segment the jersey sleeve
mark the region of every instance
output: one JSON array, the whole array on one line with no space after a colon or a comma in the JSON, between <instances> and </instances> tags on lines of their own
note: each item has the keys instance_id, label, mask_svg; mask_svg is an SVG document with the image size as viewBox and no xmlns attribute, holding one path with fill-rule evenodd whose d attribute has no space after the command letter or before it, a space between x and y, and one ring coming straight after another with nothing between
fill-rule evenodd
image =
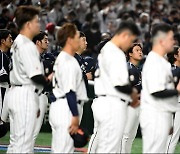
<instances>
[{"instance_id":1,"label":"jersey sleeve","mask_svg":"<svg viewBox=\"0 0 180 154\"><path fill-rule=\"evenodd\" d=\"M166 77L164 71L159 68L159 67L155 65L153 66L152 64L151 69L150 67L145 75L146 75L146 81L145 81L147 85L148 90L150 94L157 92L162 91L166 89Z\"/></svg>"},{"instance_id":2,"label":"jersey sleeve","mask_svg":"<svg viewBox=\"0 0 180 154\"><path fill-rule=\"evenodd\" d=\"M113 85L114 86L123 86L129 84L129 80L128 69L126 59L124 55L119 54L114 54L114 53L110 55L107 54L105 58L107 62L106 69L107 74L108 72L108 76L109 76L111 81L110 81Z\"/></svg>"},{"instance_id":3,"label":"jersey sleeve","mask_svg":"<svg viewBox=\"0 0 180 154\"><path fill-rule=\"evenodd\" d=\"M33 44L29 44L23 48L20 49L20 55L24 69L26 72L28 77L31 78L34 76L38 75L43 74L42 67L40 61L40 57L37 49L35 45Z\"/></svg>"}]
</instances>

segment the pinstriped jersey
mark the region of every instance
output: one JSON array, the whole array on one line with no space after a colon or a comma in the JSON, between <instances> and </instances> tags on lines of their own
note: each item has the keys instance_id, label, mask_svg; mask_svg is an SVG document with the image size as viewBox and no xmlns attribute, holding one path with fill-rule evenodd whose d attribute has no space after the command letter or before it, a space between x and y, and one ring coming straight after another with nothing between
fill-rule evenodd
<instances>
[{"instance_id":1,"label":"pinstriped jersey","mask_svg":"<svg viewBox=\"0 0 180 154\"><path fill-rule=\"evenodd\" d=\"M82 100L86 101L87 99L87 94L85 85L81 69L77 61L74 57L63 51L61 51L56 60L53 68L54 72L55 72L53 78L53 92L56 98L64 96L71 90L75 92L77 97L77 100Z\"/></svg>"},{"instance_id":2,"label":"pinstriped jersey","mask_svg":"<svg viewBox=\"0 0 180 154\"><path fill-rule=\"evenodd\" d=\"M13 85L25 85L34 84L31 79L32 77L37 75L44 74L43 67L43 66L40 61L40 56L36 46L35 45L30 39L23 35L19 34L13 43L13 44L10 51L12 55L12 69L10 72L10 83Z\"/></svg>"}]
</instances>

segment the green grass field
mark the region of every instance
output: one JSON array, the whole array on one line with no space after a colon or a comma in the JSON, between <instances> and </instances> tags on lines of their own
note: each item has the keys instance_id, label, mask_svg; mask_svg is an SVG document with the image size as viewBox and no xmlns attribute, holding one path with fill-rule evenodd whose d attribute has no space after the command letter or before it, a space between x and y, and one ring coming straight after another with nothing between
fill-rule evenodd
<instances>
[{"instance_id":1,"label":"green grass field","mask_svg":"<svg viewBox=\"0 0 180 154\"><path fill-rule=\"evenodd\" d=\"M36 145L40 146L38 145L45 146L50 146L51 144L51 133L40 133L37 139L36 144ZM142 153L142 140L140 138L136 138L133 145L132 149L132 153ZM0 139L0 144L8 144L9 142L9 132L6 136ZM180 153L180 144L179 142L176 148L176 152L174 153ZM4 153L6 151L2 151L1 149L0 153Z\"/></svg>"}]
</instances>

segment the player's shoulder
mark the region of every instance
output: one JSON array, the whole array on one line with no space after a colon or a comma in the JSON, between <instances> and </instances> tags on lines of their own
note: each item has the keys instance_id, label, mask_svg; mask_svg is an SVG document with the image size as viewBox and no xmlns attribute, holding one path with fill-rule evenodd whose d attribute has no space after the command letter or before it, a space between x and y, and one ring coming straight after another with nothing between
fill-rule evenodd
<instances>
[{"instance_id":1,"label":"player's shoulder","mask_svg":"<svg viewBox=\"0 0 180 154\"><path fill-rule=\"evenodd\" d=\"M102 55L102 57L104 57L106 59L110 60L119 59L117 58L125 59L125 55L123 51L116 46L115 44L110 41L108 42L104 45L104 46L101 51Z\"/></svg>"},{"instance_id":2,"label":"player's shoulder","mask_svg":"<svg viewBox=\"0 0 180 154\"><path fill-rule=\"evenodd\" d=\"M14 45L15 43L18 47L19 48L24 48L28 50L29 49L30 51L31 48L35 48L36 47L34 43L28 38L25 36L21 34L19 34L16 38L14 42Z\"/></svg>"},{"instance_id":3,"label":"player's shoulder","mask_svg":"<svg viewBox=\"0 0 180 154\"><path fill-rule=\"evenodd\" d=\"M101 52L103 52L107 50L107 51L112 50L116 50L116 46L110 41L109 41L102 47Z\"/></svg>"},{"instance_id":4,"label":"player's shoulder","mask_svg":"<svg viewBox=\"0 0 180 154\"><path fill-rule=\"evenodd\" d=\"M79 66L79 65L76 59L75 58L64 51L61 51L56 60L56 63L58 63L65 66L65 67L68 66L66 67L72 66L70 67L75 67Z\"/></svg>"},{"instance_id":5,"label":"player's shoulder","mask_svg":"<svg viewBox=\"0 0 180 154\"><path fill-rule=\"evenodd\" d=\"M156 55L158 54L152 51L150 52L149 52L148 56L147 56L145 64L147 65L151 65L153 66L152 67L157 65L159 62L160 56ZM153 64L154 65L152 65L152 64Z\"/></svg>"}]
</instances>

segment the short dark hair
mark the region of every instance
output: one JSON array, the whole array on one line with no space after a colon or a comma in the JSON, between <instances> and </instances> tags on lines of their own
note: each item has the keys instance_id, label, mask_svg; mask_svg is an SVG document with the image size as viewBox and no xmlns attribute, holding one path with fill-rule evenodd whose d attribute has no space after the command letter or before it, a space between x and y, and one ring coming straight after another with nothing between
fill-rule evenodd
<instances>
[{"instance_id":1,"label":"short dark hair","mask_svg":"<svg viewBox=\"0 0 180 154\"><path fill-rule=\"evenodd\" d=\"M170 31L173 31L173 29L170 25L163 23L159 23L161 24L157 24L153 27L152 32L152 39L157 36L158 32L162 32L167 33Z\"/></svg>"},{"instance_id":2,"label":"short dark hair","mask_svg":"<svg viewBox=\"0 0 180 154\"><path fill-rule=\"evenodd\" d=\"M26 22L30 21L37 15L39 15L39 9L33 6L21 6L17 8L15 12L15 20L18 28L21 30Z\"/></svg>"},{"instance_id":3,"label":"short dark hair","mask_svg":"<svg viewBox=\"0 0 180 154\"><path fill-rule=\"evenodd\" d=\"M44 36L48 36L48 34L46 32L42 31L40 31L40 33L36 35L33 39L33 43L34 41L35 45L37 41L39 41L43 40Z\"/></svg>"},{"instance_id":4,"label":"short dark hair","mask_svg":"<svg viewBox=\"0 0 180 154\"><path fill-rule=\"evenodd\" d=\"M76 34L77 29L76 25L75 25L71 23L64 23L66 24L62 24L64 25L59 29L57 34L58 42L61 47L64 47L68 38L71 37L69 38L74 38L74 37Z\"/></svg>"},{"instance_id":5,"label":"short dark hair","mask_svg":"<svg viewBox=\"0 0 180 154\"><path fill-rule=\"evenodd\" d=\"M180 47L178 46L174 46L173 52L167 54L168 60L171 64L175 64L174 63L176 60L177 59L173 56L178 55L178 50Z\"/></svg>"},{"instance_id":6,"label":"short dark hair","mask_svg":"<svg viewBox=\"0 0 180 154\"><path fill-rule=\"evenodd\" d=\"M3 7L2 14L7 14L5 13L10 12L9 9L5 8L4 9Z\"/></svg>"},{"instance_id":7,"label":"short dark hair","mask_svg":"<svg viewBox=\"0 0 180 154\"><path fill-rule=\"evenodd\" d=\"M133 35L138 35L136 36L140 35L140 31L136 24L134 22L130 21L122 21L119 26L116 32L116 34L120 34L122 32L126 30L130 31Z\"/></svg>"},{"instance_id":8,"label":"short dark hair","mask_svg":"<svg viewBox=\"0 0 180 154\"><path fill-rule=\"evenodd\" d=\"M86 37L84 33L81 31L80 32L80 37Z\"/></svg>"},{"instance_id":9,"label":"short dark hair","mask_svg":"<svg viewBox=\"0 0 180 154\"><path fill-rule=\"evenodd\" d=\"M129 48L127 52L127 57L129 61L130 56L129 58L129 53L132 53L133 52L133 48L136 46L138 46L142 49L143 49L142 45L139 43L133 43L133 46L130 48Z\"/></svg>"},{"instance_id":10,"label":"short dark hair","mask_svg":"<svg viewBox=\"0 0 180 154\"><path fill-rule=\"evenodd\" d=\"M177 14L178 12L178 11L174 9L170 11L170 15L172 16Z\"/></svg>"},{"instance_id":11,"label":"short dark hair","mask_svg":"<svg viewBox=\"0 0 180 154\"><path fill-rule=\"evenodd\" d=\"M1 40L4 40L2 39L6 40L10 33L11 35L11 33L9 30L5 29L0 29L0 46L1 44Z\"/></svg>"}]
</instances>

